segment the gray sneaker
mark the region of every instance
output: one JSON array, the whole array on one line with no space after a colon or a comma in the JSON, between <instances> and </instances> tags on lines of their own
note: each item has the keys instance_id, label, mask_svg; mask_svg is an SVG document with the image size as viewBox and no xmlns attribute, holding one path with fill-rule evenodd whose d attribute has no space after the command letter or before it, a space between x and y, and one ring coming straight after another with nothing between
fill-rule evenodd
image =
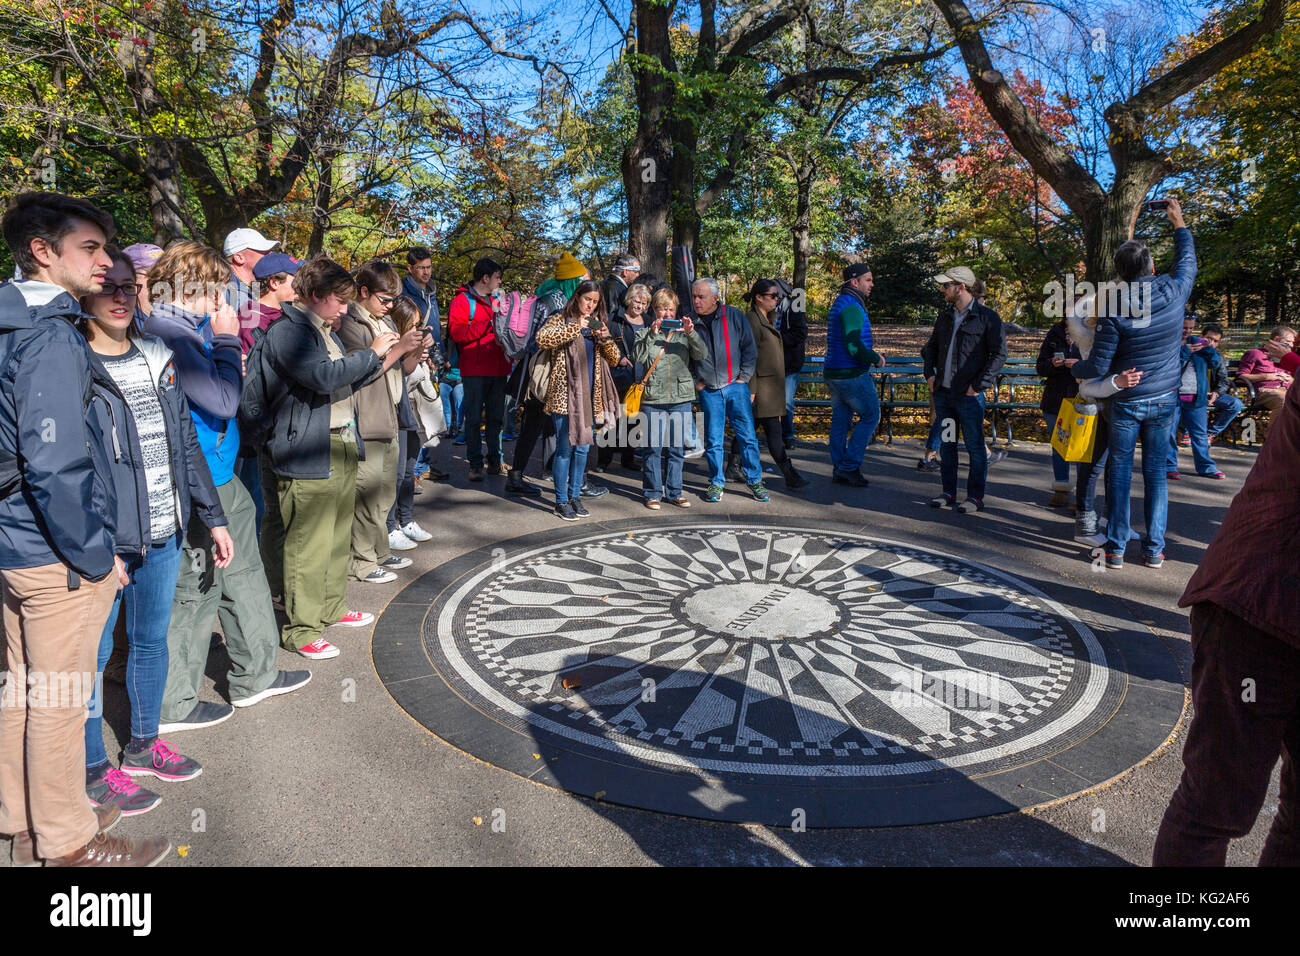
<instances>
[{"instance_id":1,"label":"gray sneaker","mask_svg":"<svg viewBox=\"0 0 1300 956\"><path fill-rule=\"evenodd\" d=\"M123 817L143 814L157 807L161 801L161 797L135 783L130 776L108 763L87 772L87 795L96 806L114 805L119 808Z\"/></svg>"},{"instance_id":2,"label":"gray sneaker","mask_svg":"<svg viewBox=\"0 0 1300 956\"><path fill-rule=\"evenodd\" d=\"M307 685L311 680L311 672L307 670L280 670L270 685L262 691L250 697L231 701L234 707L249 707L269 697L291 693Z\"/></svg>"},{"instance_id":3,"label":"gray sneaker","mask_svg":"<svg viewBox=\"0 0 1300 956\"><path fill-rule=\"evenodd\" d=\"M160 724L158 733L168 733L205 728L217 725L230 718L234 713L234 708L227 704L221 704L199 701L183 720Z\"/></svg>"}]
</instances>

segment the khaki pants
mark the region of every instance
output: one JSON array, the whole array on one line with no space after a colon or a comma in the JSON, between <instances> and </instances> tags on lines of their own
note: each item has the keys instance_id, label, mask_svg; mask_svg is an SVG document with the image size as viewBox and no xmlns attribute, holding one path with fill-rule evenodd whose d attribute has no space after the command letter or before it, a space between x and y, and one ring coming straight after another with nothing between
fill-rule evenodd
<instances>
[{"instance_id":1,"label":"khaki pants","mask_svg":"<svg viewBox=\"0 0 1300 956\"><path fill-rule=\"evenodd\" d=\"M282 633L282 645L288 649L301 649L321 637L324 627L334 624L347 613L345 594L356 489L357 449L353 438L330 434L330 476L324 479L278 479L277 487L285 535L284 556L285 611L289 621Z\"/></svg>"},{"instance_id":2,"label":"khaki pants","mask_svg":"<svg viewBox=\"0 0 1300 956\"><path fill-rule=\"evenodd\" d=\"M4 602L3 615L7 660L8 684L0 694L0 833L11 835L27 830L34 832L38 857L51 858L68 855L88 843L99 829L85 788L85 721L96 674L98 645L119 585L115 570L98 583L82 579L77 589L68 589L68 567L60 563L33 568L0 570Z\"/></svg>"},{"instance_id":3,"label":"khaki pants","mask_svg":"<svg viewBox=\"0 0 1300 956\"><path fill-rule=\"evenodd\" d=\"M395 501L397 492L398 440L366 440L365 444L366 460L357 462L355 507L351 533L351 576L357 580L363 580L391 555L388 540L387 516Z\"/></svg>"}]
</instances>

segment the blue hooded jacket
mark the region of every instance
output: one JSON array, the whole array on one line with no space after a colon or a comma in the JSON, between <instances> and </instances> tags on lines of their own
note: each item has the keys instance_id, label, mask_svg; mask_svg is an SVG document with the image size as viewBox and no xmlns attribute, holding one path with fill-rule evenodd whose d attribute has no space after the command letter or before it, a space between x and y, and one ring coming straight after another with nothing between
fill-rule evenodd
<instances>
[{"instance_id":1,"label":"blue hooded jacket","mask_svg":"<svg viewBox=\"0 0 1300 956\"><path fill-rule=\"evenodd\" d=\"M68 292L43 282L27 281L0 285L0 455L16 466L21 481L18 489L0 501L0 569L22 569L62 563L86 579L99 580L113 569L116 502L99 434L87 420L86 405L91 385L89 346L70 321L81 315L79 303Z\"/></svg>"},{"instance_id":2,"label":"blue hooded jacket","mask_svg":"<svg viewBox=\"0 0 1300 956\"><path fill-rule=\"evenodd\" d=\"M189 404L196 431L215 486L219 487L232 480L240 443L236 417L242 386L241 347L238 335L213 335L209 318L186 311L171 303L155 303L145 323L144 331L161 339L172 351L177 381Z\"/></svg>"},{"instance_id":3,"label":"blue hooded jacket","mask_svg":"<svg viewBox=\"0 0 1300 956\"><path fill-rule=\"evenodd\" d=\"M1130 307L1114 311L1136 314L1102 315L1097 324L1095 340L1089 358L1074 365L1071 370L1076 379L1090 379L1122 372L1134 367L1145 373L1138 385L1124 391L1116 400L1126 402L1170 395L1180 386L1180 347L1186 303L1191 293L1197 270L1193 238L1186 227L1175 229L1175 267L1169 274L1144 276L1127 285L1132 289Z\"/></svg>"}]
</instances>

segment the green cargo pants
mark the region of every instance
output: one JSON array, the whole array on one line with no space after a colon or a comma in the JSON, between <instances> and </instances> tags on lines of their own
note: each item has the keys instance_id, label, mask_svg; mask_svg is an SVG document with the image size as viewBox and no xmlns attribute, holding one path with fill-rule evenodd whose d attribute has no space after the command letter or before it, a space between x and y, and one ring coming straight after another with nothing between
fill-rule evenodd
<instances>
[{"instance_id":1,"label":"green cargo pants","mask_svg":"<svg viewBox=\"0 0 1300 956\"><path fill-rule=\"evenodd\" d=\"M365 442L366 459L357 463L355 507L351 533L351 576L357 580L364 580L366 576L377 569L391 554L388 538L387 517L396 498L397 490L398 443L397 439L385 441L372 439Z\"/></svg>"},{"instance_id":2,"label":"green cargo pants","mask_svg":"<svg viewBox=\"0 0 1300 956\"><path fill-rule=\"evenodd\" d=\"M284 571L286 624L281 639L284 648L299 649L321 637L324 627L334 624L347 613L345 597L356 489L357 447L353 437L330 433L330 477L323 479L278 479L277 487L284 532L283 567Z\"/></svg>"}]
</instances>

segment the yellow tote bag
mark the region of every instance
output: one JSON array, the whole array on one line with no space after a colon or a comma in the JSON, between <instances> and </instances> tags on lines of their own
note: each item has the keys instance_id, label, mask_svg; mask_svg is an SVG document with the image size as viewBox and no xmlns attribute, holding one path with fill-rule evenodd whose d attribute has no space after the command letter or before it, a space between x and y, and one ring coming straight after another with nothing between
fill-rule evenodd
<instances>
[{"instance_id":1,"label":"yellow tote bag","mask_svg":"<svg viewBox=\"0 0 1300 956\"><path fill-rule=\"evenodd\" d=\"M1066 398L1062 402L1052 433L1051 442L1052 448L1068 462L1078 462L1091 461L1098 425L1098 416L1095 412L1091 414L1085 414L1079 411L1079 407L1086 407L1089 403L1081 400Z\"/></svg>"}]
</instances>

